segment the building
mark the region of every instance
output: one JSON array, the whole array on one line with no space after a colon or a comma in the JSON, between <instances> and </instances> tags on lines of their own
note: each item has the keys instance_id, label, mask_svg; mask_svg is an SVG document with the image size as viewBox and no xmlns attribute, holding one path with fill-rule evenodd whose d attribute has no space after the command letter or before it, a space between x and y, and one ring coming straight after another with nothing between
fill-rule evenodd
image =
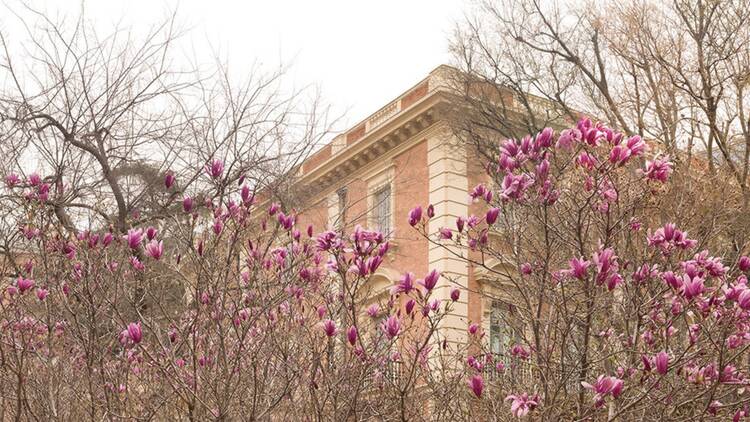
<instances>
[{"instance_id":1,"label":"building","mask_svg":"<svg viewBox=\"0 0 750 422\"><path fill-rule=\"evenodd\" d=\"M469 323L481 323L492 348L500 354L507 349L508 327L503 326L501 314L506 305L489 297L501 297L496 284L483 282L483 273L452 253L465 254L466 250L448 249L431 243L408 224L407 214L414 206L432 204L436 214L429 222L429 233L434 237L440 227L455 227L456 217L483 213L478 204L470 204L468 191L478 184L489 180L472 147L460 144L452 134L445 117L451 97L447 82L452 68L440 65L424 79L376 112L326 145L301 165L298 182L309 195L298 222L302 227L312 223L317 231L322 228L351 230L357 224L389 234L392 248L388 258L371 281L371 301L388 295L388 290L403 272L410 271L421 277L434 268L444 274L433 294L448 301L452 287L460 287L461 295L452 315L443 320L442 334L457 342L465 341Z\"/></svg>"}]
</instances>

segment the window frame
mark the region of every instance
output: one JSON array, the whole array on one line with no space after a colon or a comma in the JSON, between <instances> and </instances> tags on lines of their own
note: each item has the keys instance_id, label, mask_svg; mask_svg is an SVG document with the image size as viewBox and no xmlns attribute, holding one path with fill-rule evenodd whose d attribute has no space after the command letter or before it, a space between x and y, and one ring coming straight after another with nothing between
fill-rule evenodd
<instances>
[{"instance_id":1,"label":"window frame","mask_svg":"<svg viewBox=\"0 0 750 422\"><path fill-rule=\"evenodd\" d=\"M348 206L348 190L347 186L343 186L335 191L336 199L336 206L337 208L335 226L336 230L343 230L346 226L347 221L347 217L346 213Z\"/></svg>"},{"instance_id":2,"label":"window frame","mask_svg":"<svg viewBox=\"0 0 750 422\"><path fill-rule=\"evenodd\" d=\"M392 210L393 194L391 185L388 183L377 188L373 195L372 219L374 227L373 228L381 232L387 237L391 237L393 230L392 220L393 214Z\"/></svg>"},{"instance_id":3,"label":"window frame","mask_svg":"<svg viewBox=\"0 0 750 422\"><path fill-rule=\"evenodd\" d=\"M377 194L384 189L390 189L388 212L388 221L389 233L383 233L386 238L391 239L395 238L396 226L394 218L395 212L396 193L397 188L394 177L395 166L392 162L382 167L380 167L366 175L363 179L367 184L367 224L370 229L377 229L379 226L376 218Z\"/></svg>"},{"instance_id":4,"label":"window frame","mask_svg":"<svg viewBox=\"0 0 750 422\"><path fill-rule=\"evenodd\" d=\"M491 353L497 356L506 357L509 350L517 339L517 334L515 329L512 324L508 321L507 315L512 313L511 309L512 305L499 299L489 299L488 326L488 345ZM495 332L495 328L499 328L499 350L496 350L494 342Z\"/></svg>"}]
</instances>

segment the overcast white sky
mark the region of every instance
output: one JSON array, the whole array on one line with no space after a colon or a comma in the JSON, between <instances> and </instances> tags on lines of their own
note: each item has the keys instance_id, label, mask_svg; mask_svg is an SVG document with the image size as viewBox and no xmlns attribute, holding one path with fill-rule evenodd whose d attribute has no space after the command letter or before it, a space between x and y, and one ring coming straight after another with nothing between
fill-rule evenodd
<instances>
[{"instance_id":1,"label":"overcast white sky","mask_svg":"<svg viewBox=\"0 0 750 422\"><path fill-rule=\"evenodd\" d=\"M290 77L298 87L310 84L319 86L326 102L332 105L335 114L346 114L342 126L352 125L373 112L426 76L429 71L450 59L446 43L456 21L460 20L467 5L466 0L390 0L368 1L336 0L254 0L240 1L218 0L98 0L85 3L86 15L100 24L103 31L118 21L125 26L158 22L177 7L179 21L191 28L190 36L196 52L210 60L213 55L212 48L220 50L222 56L229 59L232 71L241 72L255 61L273 67L282 62L292 64ZM80 0L32 1L35 6L51 12L76 15L82 6ZM12 0L5 5L13 7Z\"/></svg>"}]
</instances>

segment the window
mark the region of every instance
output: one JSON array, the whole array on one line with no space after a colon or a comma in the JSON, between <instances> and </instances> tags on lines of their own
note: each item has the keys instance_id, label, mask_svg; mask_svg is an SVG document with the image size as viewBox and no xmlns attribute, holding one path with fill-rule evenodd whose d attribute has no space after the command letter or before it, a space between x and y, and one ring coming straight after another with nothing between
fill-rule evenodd
<instances>
[{"instance_id":1,"label":"window","mask_svg":"<svg viewBox=\"0 0 750 422\"><path fill-rule=\"evenodd\" d=\"M497 300L493 300L490 313L490 325L489 333L490 351L496 355L505 355L512 345L514 335L512 327L509 324L507 318L510 312L510 305Z\"/></svg>"},{"instance_id":2,"label":"window","mask_svg":"<svg viewBox=\"0 0 750 422\"><path fill-rule=\"evenodd\" d=\"M337 198L337 215L336 228L341 230L345 227L346 221L347 197L348 192L346 187L343 187L336 192Z\"/></svg>"},{"instance_id":3,"label":"window","mask_svg":"<svg viewBox=\"0 0 750 422\"><path fill-rule=\"evenodd\" d=\"M385 185L377 190L374 195L373 208L373 222L377 230L386 235L390 234L391 230L391 190L390 185Z\"/></svg>"}]
</instances>

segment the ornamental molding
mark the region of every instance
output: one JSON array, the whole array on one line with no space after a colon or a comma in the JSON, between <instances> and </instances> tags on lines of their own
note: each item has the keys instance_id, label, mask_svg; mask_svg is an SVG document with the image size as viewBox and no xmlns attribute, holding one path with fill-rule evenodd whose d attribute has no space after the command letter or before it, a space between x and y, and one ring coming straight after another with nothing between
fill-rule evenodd
<instances>
[{"instance_id":1,"label":"ornamental molding","mask_svg":"<svg viewBox=\"0 0 750 422\"><path fill-rule=\"evenodd\" d=\"M448 100L446 93L439 91L435 91L428 94L406 110L396 115L352 144L345 147L334 153L320 164L302 173L298 183L305 185L315 184L317 189L325 189L360 170L366 167L371 163L382 160L385 155L402 146L408 145L410 140L425 132L441 119L441 105L446 104ZM341 137L331 143L340 142Z\"/></svg>"}]
</instances>

